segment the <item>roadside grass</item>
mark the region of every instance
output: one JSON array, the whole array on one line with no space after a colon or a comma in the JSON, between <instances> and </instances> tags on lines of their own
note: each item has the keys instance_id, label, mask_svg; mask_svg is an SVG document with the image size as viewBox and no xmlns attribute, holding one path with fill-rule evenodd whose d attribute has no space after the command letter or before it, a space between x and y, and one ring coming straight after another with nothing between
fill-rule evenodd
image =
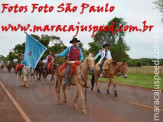
<instances>
[{"instance_id":1,"label":"roadside grass","mask_svg":"<svg viewBox=\"0 0 163 122\"><path fill-rule=\"evenodd\" d=\"M151 74L152 75L154 71L154 66L143 66L141 67L128 67L128 72L130 73L143 74ZM163 66L159 66L160 68L160 70L159 75L163 75Z\"/></svg>"},{"instance_id":2,"label":"roadside grass","mask_svg":"<svg viewBox=\"0 0 163 122\"><path fill-rule=\"evenodd\" d=\"M124 78L123 76L118 77L116 76L114 80L116 83L129 85L133 86L137 86L147 88L154 88L154 75L147 74L143 74L129 73L128 76L128 78ZM159 85L160 89L163 90L163 76L160 76L161 79ZM102 81L107 82L110 80L106 78L99 78L98 80ZM91 78L90 76L89 78Z\"/></svg>"}]
</instances>

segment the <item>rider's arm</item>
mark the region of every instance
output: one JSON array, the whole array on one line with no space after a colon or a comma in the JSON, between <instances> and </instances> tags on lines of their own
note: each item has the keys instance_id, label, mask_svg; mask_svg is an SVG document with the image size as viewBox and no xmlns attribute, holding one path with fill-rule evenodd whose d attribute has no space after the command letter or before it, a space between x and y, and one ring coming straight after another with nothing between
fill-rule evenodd
<instances>
[{"instance_id":1,"label":"rider's arm","mask_svg":"<svg viewBox=\"0 0 163 122\"><path fill-rule=\"evenodd\" d=\"M101 53L99 52L101 51L99 51L94 58L95 58L95 60L99 57Z\"/></svg>"},{"instance_id":2,"label":"rider's arm","mask_svg":"<svg viewBox=\"0 0 163 122\"><path fill-rule=\"evenodd\" d=\"M59 57L62 57L67 55L69 52L70 47L68 47L61 53L56 55Z\"/></svg>"},{"instance_id":3,"label":"rider's arm","mask_svg":"<svg viewBox=\"0 0 163 122\"><path fill-rule=\"evenodd\" d=\"M80 49L80 59L82 62L84 58L82 49Z\"/></svg>"}]
</instances>

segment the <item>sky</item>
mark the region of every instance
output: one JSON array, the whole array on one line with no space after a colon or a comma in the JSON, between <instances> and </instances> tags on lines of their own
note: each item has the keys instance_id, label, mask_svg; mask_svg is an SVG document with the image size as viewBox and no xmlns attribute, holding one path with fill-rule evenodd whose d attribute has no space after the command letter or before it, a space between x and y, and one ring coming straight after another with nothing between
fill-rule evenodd
<instances>
[{"instance_id":1,"label":"sky","mask_svg":"<svg viewBox=\"0 0 163 122\"><path fill-rule=\"evenodd\" d=\"M24 25L28 24L35 25L66 25L74 24L75 26L79 22L84 25L101 25L106 24L115 17L119 17L124 18L128 25L135 25L142 28L142 22L146 20L148 25L154 25L153 31L139 32L127 32L125 36L125 40L130 49L131 50L127 52L131 58L154 58L154 43L155 39L153 37L156 31L158 34L160 58L163 58L163 22L161 22L161 14L159 10L155 9L155 5L153 3L154 0L96 0L68 0L70 1L64 0L7 0L0 0L0 11L2 11L2 3L7 3L10 5L16 5L14 4L23 5L28 5L28 12L24 13L12 13L14 12L8 13L9 12L0 13L0 26L5 25L11 24L15 25L20 24ZM24 42L26 37L25 33L20 31L14 32L9 31L7 32L0 32L0 54L5 56L13 49L16 44L20 44ZM44 4L52 5L56 7L62 3L71 3L78 6L77 12L73 13L57 13L55 8L54 12L50 13L37 13L39 12L31 13L29 12L32 10L31 5L33 3L37 3L40 5L46 5ZM91 5L100 6L104 6L108 2L110 6L112 5L116 7L113 12L101 13L89 13L87 8L83 14L79 14L81 10L81 3L87 3ZM66 46L70 46L69 42L72 38L75 33L76 32L40 32L32 33L27 31L27 33L40 35L42 34L55 35L61 37L61 39ZM88 49L88 42L92 42L94 38L91 38L91 32L78 32L77 38L84 44L84 48Z\"/></svg>"}]
</instances>

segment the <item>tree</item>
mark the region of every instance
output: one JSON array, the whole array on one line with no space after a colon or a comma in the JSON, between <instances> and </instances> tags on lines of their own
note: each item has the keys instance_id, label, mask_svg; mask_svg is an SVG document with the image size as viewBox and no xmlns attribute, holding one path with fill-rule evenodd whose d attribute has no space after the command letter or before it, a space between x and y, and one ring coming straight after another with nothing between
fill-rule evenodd
<instances>
[{"instance_id":1,"label":"tree","mask_svg":"<svg viewBox=\"0 0 163 122\"><path fill-rule=\"evenodd\" d=\"M130 48L127 45L124 39L125 33L124 31L115 31L115 34L111 33L113 32L108 31L104 32L106 31L98 31L94 36L94 42L89 43L90 48L88 49L92 52L96 52L96 53L101 49L103 44L107 42L108 43L110 44L110 49L113 59L113 60L118 61L124 61L129 60L129 55L127 54L127 50L128 52ZM126 23L123 18L118 18L116 17L114 18L110 21L109 21L107 25L110 27L114 22L114 29L118 29L121 24L122 26L123 27Z\"/></svg>"},{"instance_id":2,"label":"tree","mask_svg":"<svg viewBox=\"0 0 163 122\"><path fill-rule=\"evenodd\" d=\"M155 4L157 9L159 9L161 13L163 13L163 0L157 0L153 3ZM162 17L162 21L163 23L163 19ZM163 16L163 15L162 15L162 16Z\"/></svg>"}]
</instances>

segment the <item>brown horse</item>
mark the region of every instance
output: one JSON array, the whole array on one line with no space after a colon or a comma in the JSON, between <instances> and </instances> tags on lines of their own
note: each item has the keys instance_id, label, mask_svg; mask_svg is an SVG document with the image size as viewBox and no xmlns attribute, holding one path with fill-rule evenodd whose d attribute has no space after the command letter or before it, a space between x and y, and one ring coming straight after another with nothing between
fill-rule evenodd
<instances>
[{"instance_id":1,"label":"brown horse","mask_svg":"<svg viewBox=\"0 0 163 122\"><path fill-rule=\"evenodd\" d=\"M42 62L38 62L37 66L36 64L35 72L36 74L37 80L40 80L41 79L41 75L43 72L43 63Z\"/></svg>"},{"instance_id":2,"label":"brown horse","mask_svg":"<svg viewBox=\"0 0 163 122\"><path fill-rule=\"evenodd\" d=\"M77 103L76 104L79 95L80 95L82 102L82 110L83 108L82 112L85 114L87 114L87 112L85 106L85 99L82 89L85 85L86 88L87 81L87 77L89 73L93 73L95 69L94 67L95 65L95 60L92 54L89 54L88 57L86 57L83 63L82 63L78 66L77 66L74 74L71 78L70 80L70 84L76 86L77 90L76 96L73 102L75 110L76 109L78 108ZM62 81L65 76L65 69L62 69L64 70L60 73L58 69L57 75L56 86L57 100L58 104L62 103L60 101L60 89L62 82ZM62 88L63 89L64 97L64 101L65 103L67 99L65 89L65 83Z\"/></svg>"},{"instance_id":3,"label":"brown horse","mask_svg":"<svg viewBox=\"0 0 163 122\"><path fill-rule=\"evenodd\" d=\"M47 81L46 78L50 73L51 75L51 79L50 83L52 83L52 80L56 80L54 79L54 75L58 66L58 64L53 62L50 64L50 69L48 70L45 69L45 66L46 64L43 65L43 73L44 81L46 82Z\"/></svg>"},{"instance_id":4,"label":"brown horse","mask_svg":"<svg viewBox=\"0 0 163 122\"><path fill-rule=\"evenodd\" d=\"M109 79L109 82L107 90L107 94L109 94L109 90L111 83L114 87L114 91L116 98L117 96L117 94L116 85L114 81L114 77L117 75L118 76L122 74L124 77L125 78L129 77L127 75L128 73L127 68L128 70L127 62L115 62L107 63L110 61L106 60L104 63L103 70L103 75L104 77ZM91 90L93 90L94 84L95 82L96 84L96 85L98 93L100 93L100 91L98 85L98 78L100 77L99 68L98 69L99 65L98 67L99 64L96 64L96 68L94 74L92 76L91 82L92 86Z\"/></svg>"},{"instance_id":5,"label":"brown horse","mask_svg":"<svg viewBox=\"0 0 163 122\"><path fill-rule=\"evenodd\" d=\"M5 67L7 67L7 71L10 72L13 66L14 65L10 62L6 64L8 65Z\"/></svg>"},{"instance_id":6,"label":"brown horse","mask_svg":"<svg viewBox=\"0 0 163 122\"><path fill-rule=\"evenodd\" d=\"M16 73L15 69L17 64L19 63L15 62L16 63L13 62L12 66L14 70L14 73Z\"/></svg>"}]
</instances>

